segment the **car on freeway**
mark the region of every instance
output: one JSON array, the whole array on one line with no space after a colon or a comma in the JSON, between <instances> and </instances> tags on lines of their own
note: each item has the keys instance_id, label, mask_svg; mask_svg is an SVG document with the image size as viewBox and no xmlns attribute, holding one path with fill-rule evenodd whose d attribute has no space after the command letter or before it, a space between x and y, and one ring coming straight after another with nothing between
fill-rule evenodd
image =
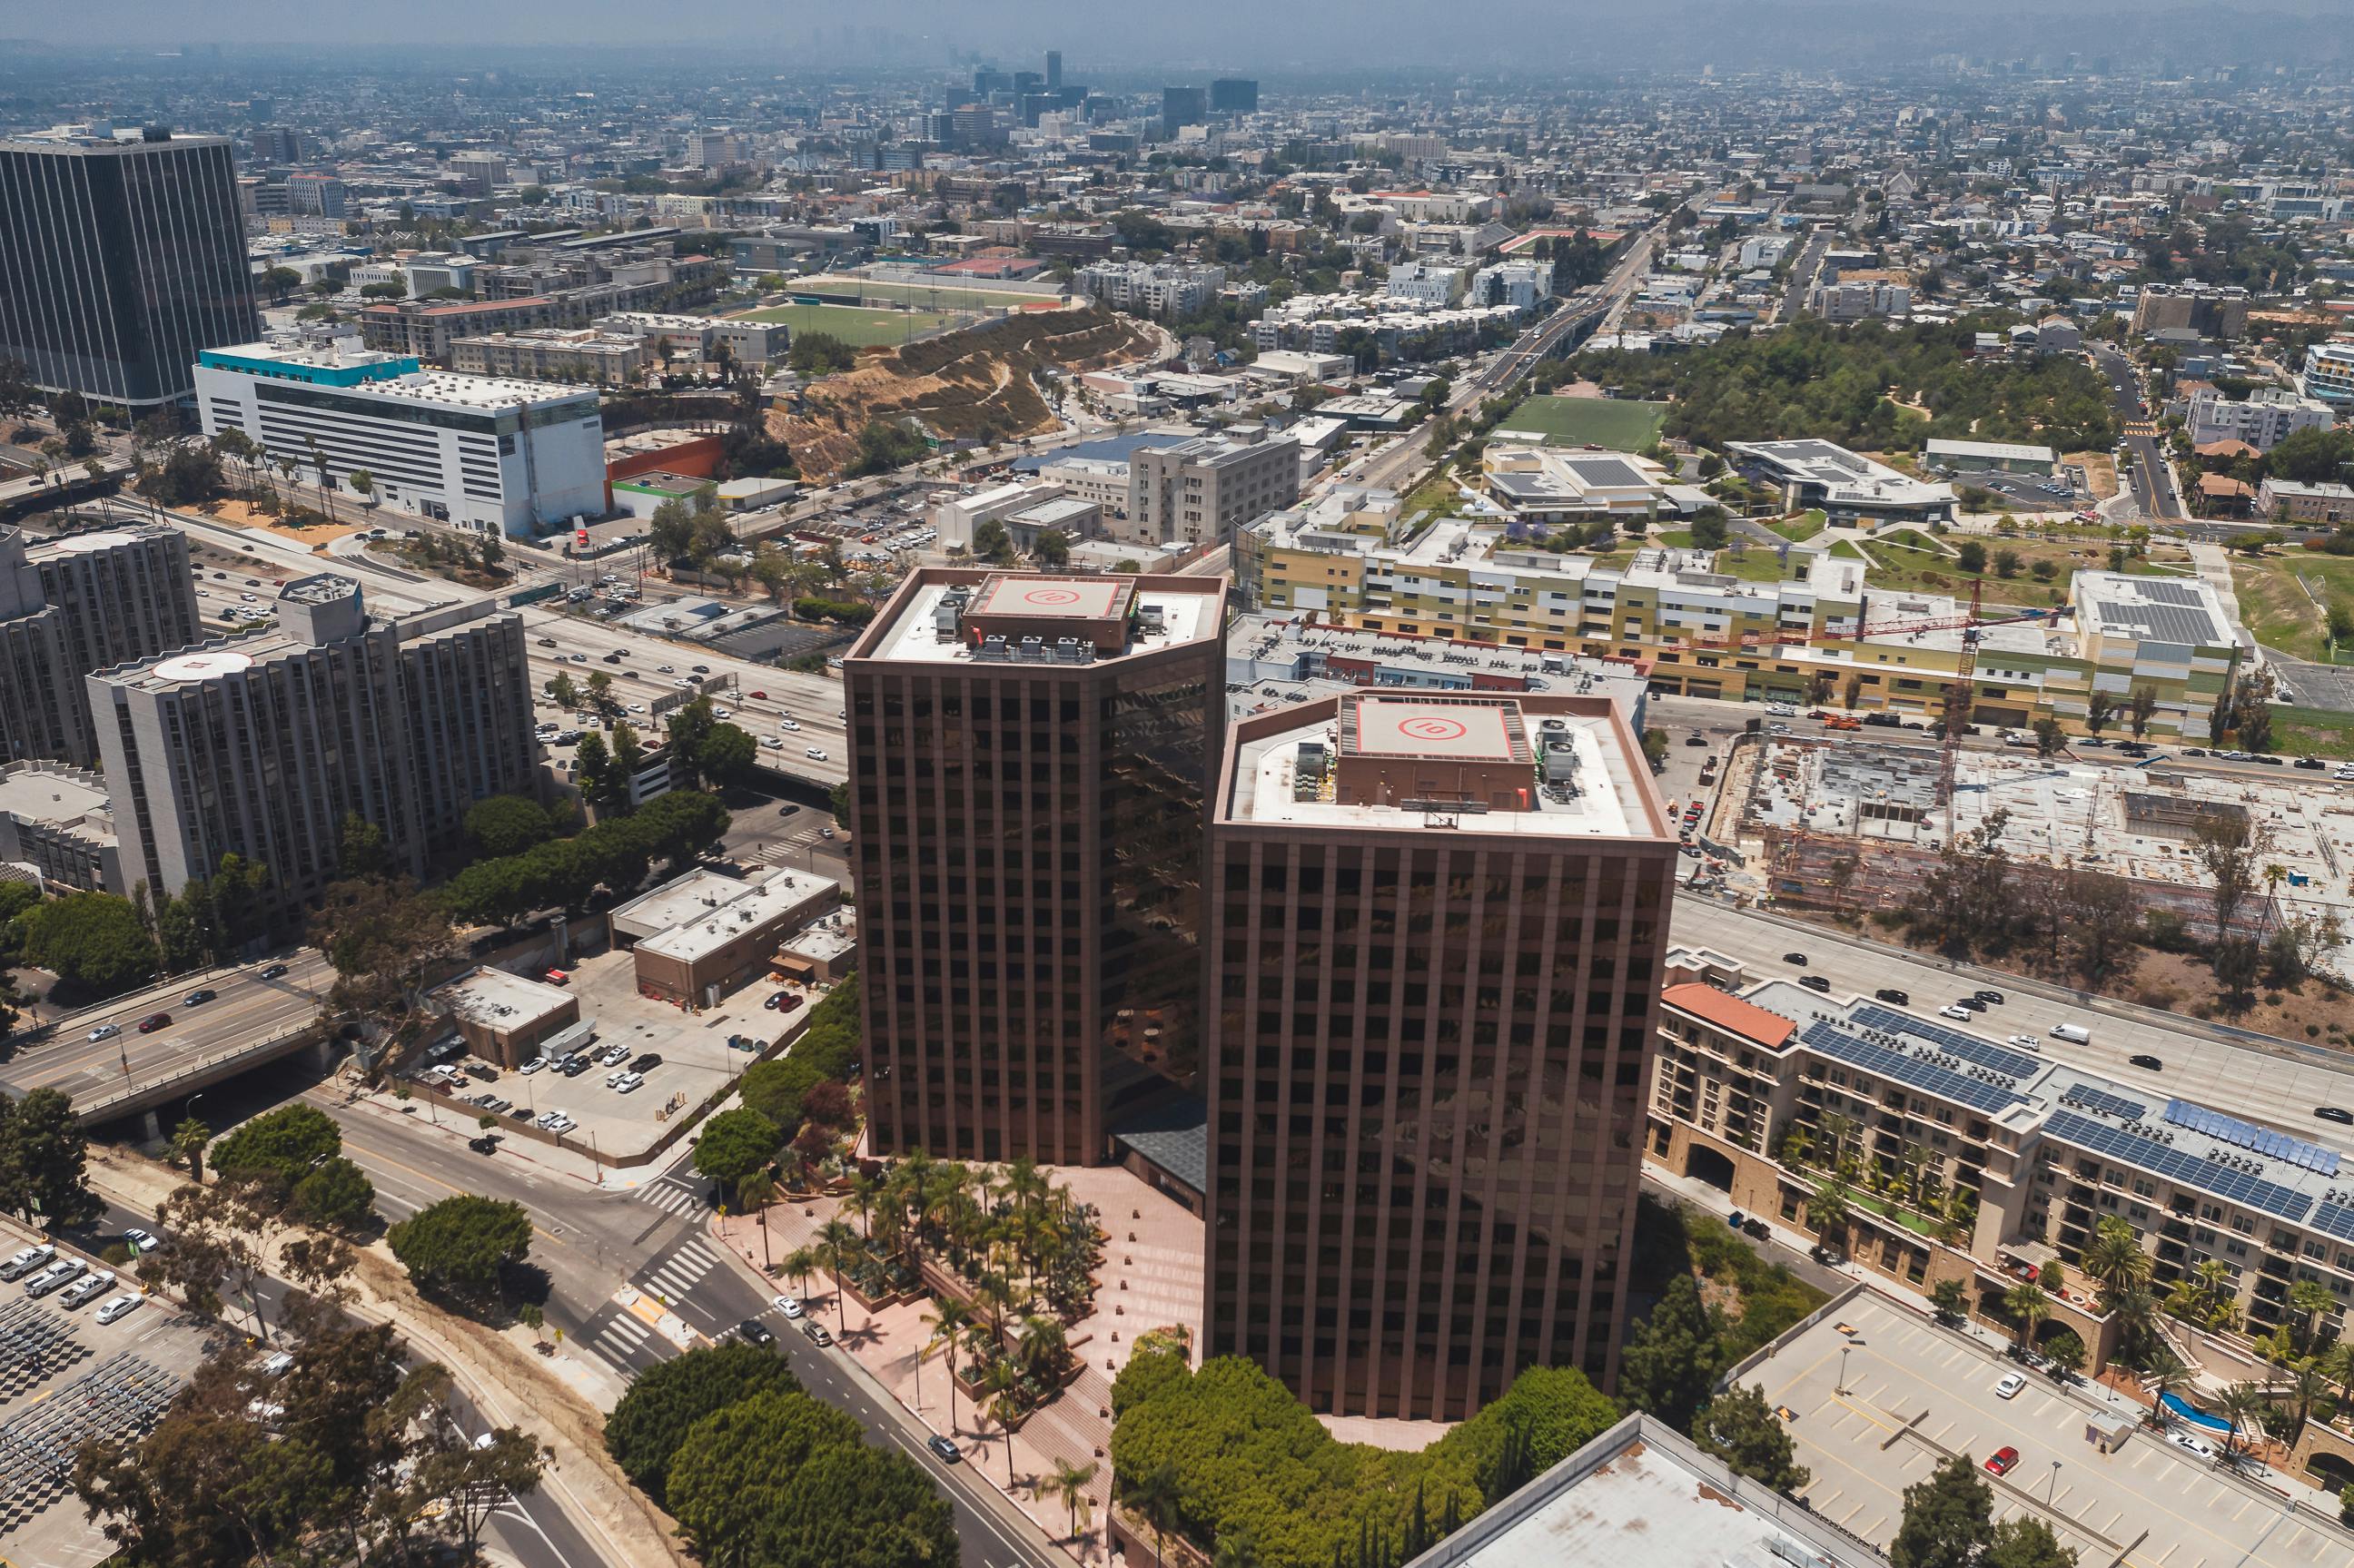
<instances>
[{"instance_id":1,"label":"car on freeway","mask_svg":"<svg viewBox=\"0 0 2354 1568\"><path fill-rule=\"evenodd\" d=\"M493 1136L485 1134L475 1137L467 1140L467 1148L479 1154L487 1156L494 1153L497 1147L497 1139Z\"/></svg>"},{"instance_id":2,"label":"car on freeway","mask_svg":"<svg viewBox=\"0 0 2354 1568\"><path fill-rule=\"evenodd\" d=\"M99 1024L89 1031L86 1038L90 1043L95 1043L118 1036L121 1032L119 1026L111 1022Z\"/></svg>"},{"instance_id":3,"label":"car on freeway","mask_svg":"<svg viewBox=\"0 0 2354 1568\"><path fill-rule=\"evenodd\" d=\"M755 1345L767 1346L775 1344L775 1335L766 1325L755 1319L747 1319L737 1325L737 1334L745 1340Z\"/></svg>"},{"instance_id":4,"label":"car on freeway","mask_svg":"<svg viewBox=\"0 0 2354 1568\"><path fill-rule=\"evenodd\" d=\"M711 673L709 665L698 663L690 667L693 673L699 674L707 674Z\"/></svg>"},{"instance_id":5,"label":"car on freeway","mask_svg":"<svg viewBox=\"0 0 2354 1568\"><path fill-rule=\"evenodd\" d=\"M2143 1054L2130 1055L2128 1059L2130 1065L2148 1071L2162 1071L2164 1067L2163 1060L2156 1055Z\"/></svg>"},{"instance_id":6,"label":"car on freeway","mask_svg":"<svg viewBox=\"0 0 2354 1568\"><path fill-rule=\"evenodd\" d=\"M926 1446L945 1464L961 1463L961 1453L952 1439L941 1435L934 1434L927 1439Z\"/></svg>"},{"instance_id":7,"label":"car on freeway","mask_svg":"<svg viewBox=\"0 0 2354 1568\"><path fill-rule=\"evenodd\" d=\"M1830 981L1825 977L1810 974L1800 977L1799 984L1820 994L1828 994L1831 988Z\"/></svg>"},{"instance_id":8,"label":"car on freeway","mask_svg":"<svg viewBox=\"0 0 2354 1568\"><path fill-rule=\"evenodd\" d=\"M289 971L288 966L283 963L273 963L265 967L258 972L258 978L264 980L272 980L284 977Z\"/></svg>"},{"instance_id":9,"label":"car on freeway","mask_svg":"<svg viewBox=\"0 0 2354 1568\"><path fill-rule=\"evenodd\" d=\"M2008 1044L2015 1047L2031 1052L2040 1052L2041 1043L2037 1037L2031 1034L2018 1033L2008 1038Z\"/></svg>"},{"instance_id":10,"label":"car on freeway","mask_svg":"<svg viewBox=\"0 0 2354 1568\"><path fill-rule=\"evenodd\" d=\"M747 694L748 700L758 701L766 701L768 694L765 691L755 690Z\"/></svg>"},{"instance_id":11,"label":"car on freeway","mask_svg":"<svg viewBox=\"0 0 2354 1568\"><path fill-rule=\"evenodd\" d=\"M2026 1387L2026 1379L2022 1373L2013 1372L2005 1374L1997 1383L1994 1391L1997 1397L2006 1401L2016 1397Z\"/></svg>"},{"instance_id":12,"label":"car on freeway","mask_svg":"<svg viewBox=\"0 0 2354 1568\"><path fill-rule=\"evenodd\" d=\"M103 1304L96 1313L96 1321L102 1325L111 1324L129 1315L142 1305L142 1298L134 1294L123 1294L116 1297Z\"/></svg>"},{"instance_id":13,"label":"car on freeway","mask_svg":"<svg viewBox=\"0 0 2354 1568\"><path fill-rule=\"evenodd\" d=\"M1970 996L1956 999L1956 1005L1974 1014L1984 1012L1989 1003L1981 996L1974 994Z\"/></svg>"},{"instance_id":14,"label":"car on freeway","mask_svg":"<svg viewBox=\"0 0 2354 1568\"><path fill-rule=\"evenodd\" d=\"M790 732L799 732L801 727L799 722L787 718L779 721L780 729Z\"/></svg>"},{"instance_id":15,"label":"car on freeway","mask_svg":"<svg viewBox=\"0 0 2354 1568\"><path fill-rule=\"evenodd\" d=\"M1874 994L1877 1000L1899 1006L1909 1005L1909 992L1898 988L1882 987L1877 990Z\"/></svg>"},{"instance_id":16,"label":"car on freeway","mask_svg":"<svg viewBox=\"0 0 2354 1568\"><path fill-rule=\"evenodd\" d=\"M2306 756L2296 759L2294 765L2296 768L2310 770L2321 770L2327 768L2327 764L2317 758Z\"/></svg>"},{"instance_id":17,"label":"car on freeway","mask_svg":"<svg viewBox=\"0 0 2354 1568\"><path fill-rule=\"evenodd\" d=\"M2315 1107L2314 1113L2317 1118L2339 1125L2354 1126L2354 1112L2336 1106L2321 1106Z\"/></svg>"},{"instance_id":18,"label":"car on freeway","mask_svg":"<svg viewBox=\"0 0 2354 1568\"><path fill-rule=\"evenodd\" d=\"M172 1015L166 1011L159 1011L143 1019L138 1025L138 1031L143 1033L152 1033L168 1026L172 1021Z\"/></svg>"},{"instance_id":19,"label":"car on freeway","mask_svg":"<svg viewBox=\"0 0 2354 1568\"><path fill-rule=\"evenodd\" d=\"M822 748L812 747L805 748L805 755L811 759L822 761L829 760L827 752Z\"/></svg>"},{"instance_id":20,"label":"car on freeway","mask_svg":"<svg viewBox=\"0 0 2354 1568\"><path fill-rule=\"evenodd\" d=\"M781 749L785 744L779 736L772 736L760 737L759 745L765 748L777 749Z\"/></svg>"},{"instance_id":21,"label":"car on freeway","mask_svg":"<svg viewBox=\"0 0 2354 1568\"><path fill-rule=\"evenodd\" d=\"M1970 1022L1975 1016L1968 1010L1957 1005L1948 1005L1939 1010L1939 1016L1964 1022Z\"/></svg>"},{"instance_id":22,"label":"car on freeway","mask_svg":"<svg viewBox=\"0 0 2354 1568\"><path fill-rule=\"evenodd\" d=\"M184 1006L197 1006L217 999L217 993L215 990L199 988L186 994L184 998Z\"/></svg>"},{"instance_id":23,"label":"car on freeway","mask_svg":"<svg viewBox=\"0 0 2354 1568\"><path fill-rule=\"evenodd\" d=\"M1786 963L1798 967L1803 967L1809 961L1808 957L1804 952L1792 951L1783 954L1783 959Z\"/></svg>"},{"instance_id":24,"label":"car on freeway","mask_svg":"<svg viewBox=\"0 0 2354 1568\"><path fill-rule=\"evenodd\" d=\"M545 648L557 647L557 640L551 637L542 637L537 640L536 645Z\"/></svg>"}]
</instances>

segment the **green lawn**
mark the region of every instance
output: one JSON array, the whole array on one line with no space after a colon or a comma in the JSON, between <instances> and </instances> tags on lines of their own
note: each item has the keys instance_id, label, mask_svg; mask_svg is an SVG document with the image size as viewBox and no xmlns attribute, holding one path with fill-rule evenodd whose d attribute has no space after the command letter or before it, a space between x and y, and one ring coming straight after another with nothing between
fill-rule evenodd
<instances>
[{"instance_id":1,"label":"green lawn","mask_svg":"<svg viewBox=\"0 0 2354 1568\"><path fill-rule=\"evenodd\" d=\"M1668 403L1538 395L1525 399L1499 423L1498 429L1540 431L1550 444L1575 445L1586 443L1620 451L1639 451L1654 443L1668 414Z\"/></svg>"},{"instance_id":2,"label":"green lawn","mask_svg":"<svg viewBox=\"0 0 2354 1568\"><path fill-rule=\"evenodd\" d=\"M1810 509L1790 521L1764 524L1768 530L1793 543L1800 543L1811 538L1827 525L1827 514L1820 509Z\"/></svg>"},{"instance_id":3,"label":"green lawn","mask_svg":"<svg viewBox=\"0 0 2354 1568\"><path fill-rule=\"evenodd\" d=\"M1715 557L1714 571L1745 582L1759 583L1776 583L1793 578L1798 569L1798 559L1794 556L1791 565L1785 567L1776 551L1753 544L1738 556L1732 550L1720 551Z\"/></svg>"},{"instance_id":4,"label":"green lawn","mask_svg":"<svg viewBox=\"0 0 2354 1568\"><path fill-rule=\"evenodd\" d=\"M743 319L789 324L795 334L824 333L854 345L896 344L959 323L960 316L945 312L863 309L853 306L794 304L748 313Z\"/></svg>"},{"instance_id":5,"label":"green lawn","mask_svg":"<svg viewBox=\"0 0 2354 1568\"><path fill-rule=\"evenodd\" d=\"M1055 290L1027 291L998 290L953 285L912 284L863 280L854 276L835 274L795 279L786 291L798 294L813 294L853 301L864 300L916 304L921 308L968 311L998 311L1027 304L1060 302L1061 294Z\"/></svg>"},{"instance_id":6,"label":"green lawn","mask_svg":"<svg viewBox=\"0 0 2354 1568\"><path fill-rule=\"evenodd\" d=\"M2306 755L2332 758L2354 758L2354 715L2282 705L2274 707L2273 749L2278 754L2295 757Z\"/></svg>"}]
</instances>

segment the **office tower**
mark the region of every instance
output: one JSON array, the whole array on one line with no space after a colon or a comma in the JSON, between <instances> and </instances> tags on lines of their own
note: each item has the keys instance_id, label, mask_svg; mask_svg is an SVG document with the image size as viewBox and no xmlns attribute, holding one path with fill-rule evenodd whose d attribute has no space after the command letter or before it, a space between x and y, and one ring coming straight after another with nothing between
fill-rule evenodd
<instances>
[{"instance_id":1,"label":"office tower","mask_svg":"<svg viewBox=\"0 0 2354 1568\"><path fill-rule=\"evenodd\" d=\"M1215 758L1224 676L1223 577L1041 575L925 567L909 578L845 658L870 1139L876 1152L1091 1164L1108 1159L1107 1124L1193 1073L1198 1038L1201 802Z\"/></svg>"},{"instance_id":2,"label":"office tower","mask_svg":"<svg viewBox=\"0 0 2354 1568\"><path fill-rule=\"evenodd\" d=\"M1221 113L1245 114L1256 112L1258 106L1258 83L1253 79L1219 79L1211 83L1209 107L1213 112Z\"/></svg>"},{"instance_id":3,"label":"office tower","mask_svg":"<svg viewBox=\"0 0 2354 1568\"><path fill-rule=\"evenodd\" d=\"M1168 445L1140 447L1129 455L1129 515L1113 532L1130 542L1201 547L1230 542L1237 530L1299 499L1299 448L1295 439L1286 437L1249 443L1209 438L1181 439Z\"/></svg>"},{"instance_id":4,"label":"office tower","mask_svg":"<svg viewBox=\"0 0 2354 1568\"><path fill-rule=\"evenodd\" d=\"M29 542L17 529L0 530L0 635L7 643L6 691L0 694L0 750L6 760L55 757L90 767L98 757L81 679L90 673L192 644L205 636L194 591L186 537L173 527L106 528Z\"/></svg>"},{"instance_id":5,"label":"office tower","mask_svg":"<svg viewBox=\"0 0 2354 1568\"><path fill-rule=\"evenodd\" d=\"M1350 694L1243 719L1232 728L1210 810L1204 1066L1209 1109L1206 1353L1248 1355L1320 1413L1456 1420L1469 1416L1531 1363L1579 1365L1606 1387L1615 1378L1635 1210L1642 1092L1667 937L1676 846L1632 726L1605 697Z\"/></svg>"},{"instance_id":6,"label":"office tower","mask_svg":"<svg viewBox=\"0 0 2354 1568\"><path fill-rule=\"evenodd\" d=\"M1044 83L1049 90L1058 90L1062 85L1063 57L1059 50L1048 50L1045 55Z\"/></svg>"},{"instance_id":7,"label":"office tower","mask_svg":"<svg viewBox=\"0 0 2354 1568\"><path fill-rule=\"evenodd\" d=\"M280 125L258 127L253 135L254 151L258 160L266 164L289 164L301 162L302 157L302 143L298 132Z\"/></svg>"},{"instance_id":8,"label":"office tower","mask_svg":"<svg viewBox=\"0 0 2354 1568\"><path fill-rule=\"evenodd\" d=\"M422 874L429 855L460 846L464 811L482 797L533 790L535 758L529 675L521 618L480 600L388 620L368 616L355 581L323 574L287 584L280 598L274 632L219 641L91 675L87 682L126 879L145 882L158 899L214 871L229 852L270 867L274 913L286 914L334 880L342 821L352 812L383 829L403 870Z\"/></svg>"},{"instance_id":9,"label":"office tower","mask_svg":"<svg viewBox=\"0 0 2354 1568\"><path fill-rule=\"evenodd\" d=\"M289 175L285 185L288 210L293 215L337 218L345 216L347 209L347 191L342 181L334 175L313 173L296 173Z\"/></svg>"},{"instance_id":10,"label":"office tower","mask_svg":"<svg viewBox=\"0 0 2354 1568\"><path fill-rule=\"evenodd\" d=\"M0 141L0 355L24 360L38 386L141 408L188 396L198 350L257 336L260 327L229 143L222 137L179 136L154 127L128 141L70 126L37 136Z\"/></svg>"},{"instance_id":11,"label":"office tower","mask_svg":"<svg viewBox=\"0 0 2354 1568\"><path fill-rule=\"evenodd\" d=\"M1162 89L1162 133L1164 137L1174 137L1182 126L1204 123L1207 119L1205 93L1202 88L1172 86Z\"/></svg>"}]
</instances>

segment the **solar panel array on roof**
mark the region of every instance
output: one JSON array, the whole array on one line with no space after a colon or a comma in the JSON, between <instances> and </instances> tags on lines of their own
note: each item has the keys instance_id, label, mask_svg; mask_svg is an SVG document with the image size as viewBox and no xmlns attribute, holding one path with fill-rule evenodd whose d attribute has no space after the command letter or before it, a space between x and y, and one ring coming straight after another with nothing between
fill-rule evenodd
<instances>
[{"instance_id":1,"label":"solar panel array on roof","mask_svg":"<svg viewBox=\"0 0 2354 1568\"><path fill-rule=\"evenodd\" d=\"M1802 1032L1800 1039L1809 1046L1857 1068L1992 1115L1999 1114L2021 1099L2015 1087L1999 1085L1857 1037L1825 1022L1815 1022Z\"/></svg>"},{"instance_id":2,"label":"solar panel array on roof","mask_svg":"<svg viewBox=\"0 0 2354 1568\"><path fill-rule=\"evenodd\" d=\"M1993 1044L1977 1036L1876 1003L1863 1003L1853 1009L1852 1018L1873 1028L1908 1034L1935 1043L1967 1060L2015 1078L2030 1077L2042 1065L2039 1059Z\"/></svg>"},{"instance_id":3,"label":"solar panel array on roof","mask_svg":"<svg viewBox=\"0 0 2354 1568\"><path fill-rule=\"evenodd\" d=\"M2134 1165L2183 1185L2198 1189L2294 1223L2302 1223L2314 1205L2309 1196L2246 1171L2192 1156L2150 1139L2122 1131L2072 1111L2055 1111L2046 1123L2046 1131L2052 1138Z\"/></svg>"},{"instance_id":4,"label":"solar panel array on roof","mask_svg":"<svg viewBox=\"0 0 2354 1568\"><path fill-rule=\"evenodd\" d=\"M1564 466L1575 472L1585 484L1616 487L1641 487L1645 482L1640 472L1620 458L1571 458L1564 460Z\"/></svg>"},{"instance_id":5,"label":"solar panel array on roof","mask_svg":"<svg viewBox=\"0 0 2354 1568\"><path fill-rule=\"evenodd\" d=\"M2060 1097L2059 1104L2064 1107L2075 1107L2129 1121L2140 1121L2147 1110L2146 1104L2083 1085L2076 1085Z\"/></svg>"},{"instance_id":6,"label":"solar panel array on roof","mask_svg":"<svg viewBox=\"0 0 2354 1568\"><path fill-rule=\"evenodd\" d=\"M2311 1222L2313 1229L2339 1240L2354 1244L2354 1209L2342 1204L2324 1202L2317 1211Z\"/></svg>"},{"instance_id":7,"label":"solar panel array on roof","mask_svg":"<svg viewBox=\"0 0 2354 1568\"><path fill-rule=\"evenodd\" d=\"M2179 585L2161 584L2162 592L2154 594L2146 586L2138 588L2146 602L2136 602L2096 597L2093 600L2100 623L2112 629L2136 630L2142 639L2192 646L2219 645L2230 640L2228 630L2219 626L2200 597Z\"/></svg>"},{"instance_id":8,"label":"solar panel array on roof","mask_svg":"<svg viewBox=\"0 0 2354 1568\"><path fill-rule=\"evenodd\" d=\"M2334 1177L2338 1171L2341 1158L2334 1151L2280 1132L2176 1097L2168 1101L2162 1114L2164 1121L2211 1136L2219 1140Z\"/></svg>"}]
</instances>

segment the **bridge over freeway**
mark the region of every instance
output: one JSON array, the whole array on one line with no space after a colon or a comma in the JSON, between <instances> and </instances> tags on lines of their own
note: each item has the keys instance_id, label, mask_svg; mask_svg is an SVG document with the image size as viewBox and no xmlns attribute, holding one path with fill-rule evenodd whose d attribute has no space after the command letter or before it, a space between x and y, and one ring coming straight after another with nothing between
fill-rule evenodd
<instances>
[{"instance_id":1,"label":"bridge over freeway","mask_svg":"<svg viewBox=\"0 0 2354 1568\"><path fill-rule=\"evenodd\" d=\"M69 1096L80 1121L95 1124L155 1111L156 1107L327 1040L319 1013L333 971L318 953L305 950L250 965L194 973L21 1030L0 1047L0 1091L18 1099L34 1088L51 1087ZM168 1012L171 1022L143 1034L141 1021ZM200 989L216 991L214 999L191 1006L186 998ZM278 963L286 966L286 973L264 980L261 972Z\"/></svg>"}]
</instances>

